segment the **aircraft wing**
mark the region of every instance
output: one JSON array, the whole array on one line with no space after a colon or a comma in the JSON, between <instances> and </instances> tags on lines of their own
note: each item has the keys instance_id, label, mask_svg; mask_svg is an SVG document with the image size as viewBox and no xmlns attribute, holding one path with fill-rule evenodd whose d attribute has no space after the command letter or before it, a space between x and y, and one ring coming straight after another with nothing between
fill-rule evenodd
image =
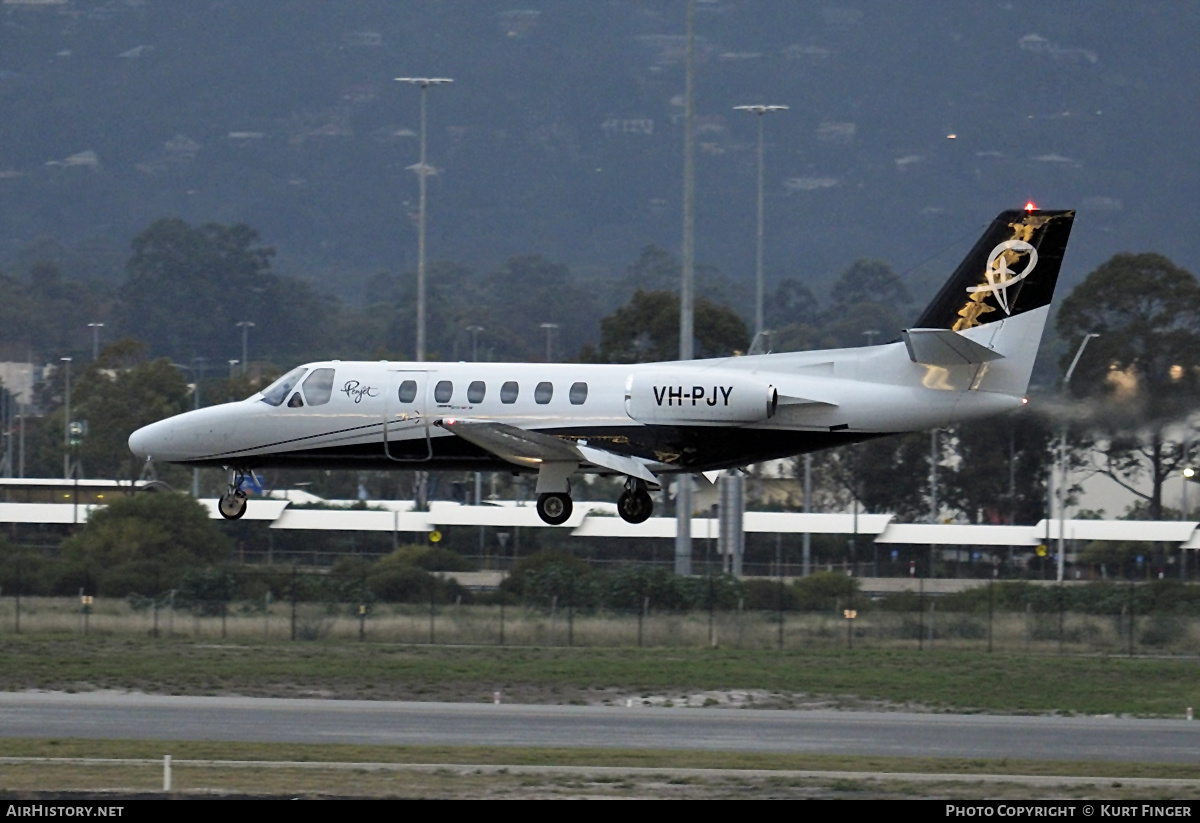
<instances>
[{"instance_id":1,"label":"aircraft wing","mask_svg":"<svg viewBox=\"0 0 1200 823\"><path fill-rule=\"evenodd\" d=\"M585 445L576 444L558 437L499 423L456 419L435 420L436 425L509 462L528 468L538 468L547 463L589 464L618 473L636 477L656 486L660 483L648 467L648 461Z\"/></svg>"}]
</instances>

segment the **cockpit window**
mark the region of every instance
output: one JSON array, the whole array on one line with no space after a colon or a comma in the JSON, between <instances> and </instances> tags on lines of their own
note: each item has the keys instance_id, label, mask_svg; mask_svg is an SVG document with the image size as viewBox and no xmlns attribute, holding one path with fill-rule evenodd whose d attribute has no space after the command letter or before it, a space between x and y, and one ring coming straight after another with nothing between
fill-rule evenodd
<instances>
[{"instance_id":1,"label":"cockpit window","mask_svg":"<svg viewBox=\"0 0 1200 823\"><path fill-rule=\"evenodd\" d=\"M298 367L277 380L262 392L262 401L274 406L280 406L307 371L306 367Z\"/></svg>"},{"instance_id":2,"label":"cockpit window","mask_svg":"<svg viewBox=\"0 0 1200 823\"><path fill-rule=\"evenodd\" d=\"M335 370L331 368L320 368L315 370L304 380L303 387L304 396L310 406L320 406L329 402L332 394Z\"/></svg>"},{"instance_id":3,"label":"cockpit window","mask_svg":"<svg viewBox=\"0 0 1200 823\"><path fill-rule=\"evenodd\" d=\"M305 405L300 391L297 391L292 395L287 404L288 408L301 408Z\"/></svg>"}]
</instances>

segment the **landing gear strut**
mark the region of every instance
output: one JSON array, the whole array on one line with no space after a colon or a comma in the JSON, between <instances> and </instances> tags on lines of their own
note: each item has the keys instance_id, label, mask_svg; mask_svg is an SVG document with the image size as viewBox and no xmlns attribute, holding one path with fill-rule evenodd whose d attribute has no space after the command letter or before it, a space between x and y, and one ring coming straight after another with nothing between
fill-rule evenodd
<instances>
[{"instance_id":1,"label":"landing gear strut","mask_svg":"<svg viewBox=\"0 0 1200 823\"><path fill-rule=\"evenodd\" d=\"M537 513L543 521L550 525L560 525L568 520L572 514L573 506L569 493L559 492L539 494L536 505Z\"/></svg>"},{"instance_id":2,"label":"landing gear strut","mask_svg":"<svg viewBox=\"0 0 1200 823\"><path fill-rule=\"evenodd\" d=\"M230 520L240 519L245 513L248 505L247 494L241 487L246 475L238 469L232 473L232 477L227 491L219 498L218 509L223 518Z\"/></svg>"},{"instance_id":3,"label":"landing gear strut","mask_svg":"<svg viewBox=\"0 0 1200 823\"><path fill-rule=\"evenodd\" d=\"M642 480L631 478L626 485L626 489L619 498L617 502L618 512L622 519L631 524L639 524L645 522L653 512L653 501Z\"/></svg>"}]
</instances>

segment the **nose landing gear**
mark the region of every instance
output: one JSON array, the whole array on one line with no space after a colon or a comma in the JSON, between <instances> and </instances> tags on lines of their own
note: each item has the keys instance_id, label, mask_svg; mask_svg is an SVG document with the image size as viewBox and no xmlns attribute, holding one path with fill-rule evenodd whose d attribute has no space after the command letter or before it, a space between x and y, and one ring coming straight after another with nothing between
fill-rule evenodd
<instances>
[{"instance_id":1,"label":"nose landing gear","mask_svg":"<svg viewBox=\"0 0 1200 823\"><path fill-rule=\"evenodd\" d=\"M218 499L218 509L223 518L230 520L240 519L245 513L248 505L247 494L242 485L245 479L245 474L240 471L234 471L227 491Z\"/></svg>"}]
</instances>

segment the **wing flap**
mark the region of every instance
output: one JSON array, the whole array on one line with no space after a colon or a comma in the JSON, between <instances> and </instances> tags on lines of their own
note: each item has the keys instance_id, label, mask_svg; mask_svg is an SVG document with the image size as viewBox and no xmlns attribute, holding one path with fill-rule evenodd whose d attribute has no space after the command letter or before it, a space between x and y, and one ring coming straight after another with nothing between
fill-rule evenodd
<instances>
[{"instance_id":1,"label":"wing flap","mask_svg":"<svg viewBox=\"0 0 1200 823\"><path fill-rule=\"evenodd\" d=\"M436 425L509 462L528 468L538 468L547 463L560 463L589 464L622 474L638 478L656 486L660 483L648 467L649 461L585 445L576 444L558 437L500 423L454 419L435 420Z\"/></svg>"},{"instance_id":2,"label":"wing flap","mask_svg":"<svg viewBox=\"0 0 1200 823\"><path fill-rule=\"evenodd\" d=\"M649 469L646 462L638 458L617 454L587 446L580 445L576 447L582 457L591 464L618 472L625 475L641 479L652 485L656 486L660 483L657 478Z\"/></svg>"},{"instance_id":3,"label":"wing flap","mask_svg":"<svg viewBox=\"0 0 1200 823\"><path fill-rule=\"evenodd\" d=\"M510 425L487 422L476 422L458 419L435 420L436 425L477 446L507 461L523 466L534 468L545 462L579 462L580 456L574 445L557 437L521 429Z\"/></svg>"}]
</instances>

